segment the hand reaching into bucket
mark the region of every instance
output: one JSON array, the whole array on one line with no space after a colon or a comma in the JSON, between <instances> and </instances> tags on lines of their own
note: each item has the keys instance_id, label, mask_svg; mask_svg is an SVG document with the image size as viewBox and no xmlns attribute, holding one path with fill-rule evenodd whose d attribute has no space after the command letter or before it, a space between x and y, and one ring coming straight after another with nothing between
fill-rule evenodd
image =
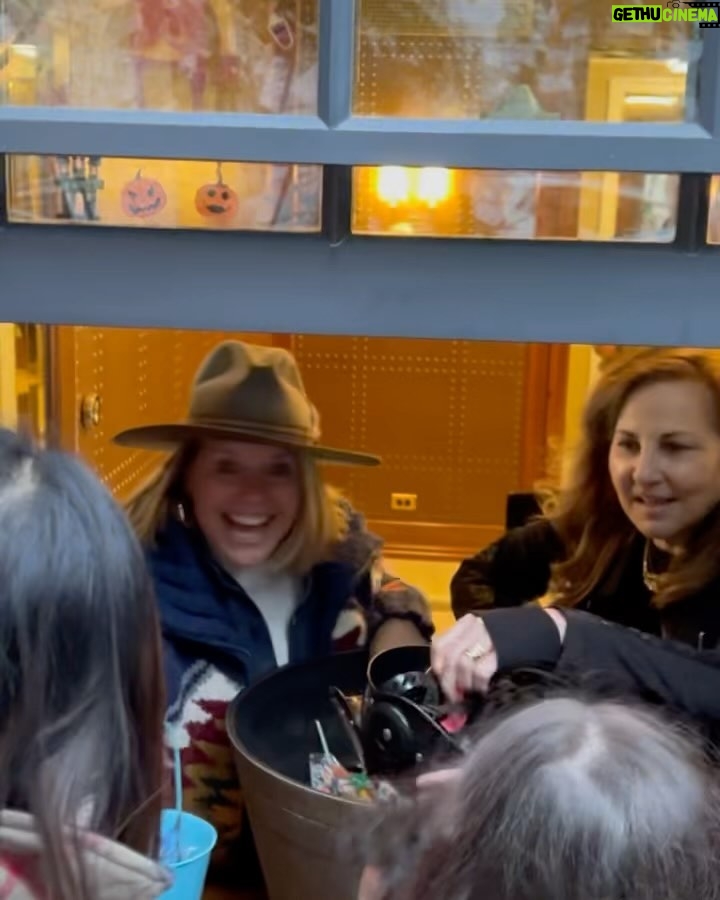
<instances>
[{"instance_id":1,"label":"hand reaching into bucket","mask_svg":"<svg viewBox=\"0 0 720 900\"><path fill-rule=\"evenodd\" d=\"M498 658L491 636L481 616L467 613L449 631L433 640L431 648L431 665L446 697L453 702L460 701L465 694L475 693L486 694L491 680L498 670ZM557 610L549 608L542 611L554 621L562 644L568 624Z\"/></svg>"},{"instance_id":2,"label":"hand reaching into bucket","mask_svg":"<svg viewBox=\"0 0 720 900\"><path fill-rule=\"evenodd\" d=\"M433 640L431 648L431 664L447 698L454 702L461 700L466 693L485 693L493 676L497 670L497 658L490 636L482 619L472 614L466 614L449 631Z\"/></svg>"},{"instance_id":3,"label":"hand reaching into bucket","mask_svg":"<svg viewBox=\"0 0 720 900\"><path fill-rule=\"evenodd\" d=\"M420 796L429 796L437 790L442 790L455 785L461 774L460 766L452 768L444 768L422 774L416 780L417 791Z\"/></svg>"},{"instance_id":4,"label":"hand reaching into bucket","mask_svg":"<svg viewBox=\"0 0 720 900\"><path fill-rule=\"evenodd\" d=\"M366 866L362 873L358 889L357 900L382 900L385 895L385 889L383 883L381 870L374 866Z\"/></svg>"}]
</instances>

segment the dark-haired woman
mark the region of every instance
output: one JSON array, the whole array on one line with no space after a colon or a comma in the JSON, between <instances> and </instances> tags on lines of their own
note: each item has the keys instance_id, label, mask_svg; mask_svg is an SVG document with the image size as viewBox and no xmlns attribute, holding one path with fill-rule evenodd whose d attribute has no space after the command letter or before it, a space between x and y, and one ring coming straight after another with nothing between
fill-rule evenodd
<instances>
[{"instance_id":1,"label":"dark-haired woman","mask_svg":"<svg viewBox=\"0 0 720 900\"><path fill-rule=\"evenodd\" d=\"M164 703L159 629L143 554L124 515L101 484L79 461L65 454L38 449L8 430L0 430L0 896L9 900L150 900L169 886L165 871L148 857L157 856L163 773L163 723Z\"/></svg>"}]
</instances>

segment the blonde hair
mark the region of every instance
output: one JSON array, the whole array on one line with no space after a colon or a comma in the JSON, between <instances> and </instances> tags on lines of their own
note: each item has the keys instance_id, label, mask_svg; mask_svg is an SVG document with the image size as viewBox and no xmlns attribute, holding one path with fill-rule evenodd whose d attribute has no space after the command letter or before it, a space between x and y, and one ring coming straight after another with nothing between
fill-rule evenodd
<instances>
[{"instance_id":1,"label":"blonde hair","mask_svg":"<svg viewBox=\"0 0 720 900\"><path fill-rule=\"evenodd\" d=\"M300 512L292 528L273 553L269 561L274 568L285 570L301 575L306 574L316 564L328 558L333 548L346 534L348 523L340 492L325 483L315 459L310 454L298 452L298 467L302 498ZM155 476L130 499L126 506L127 513L138 537L145 547L152 547L170 518L177 515L178 504L182 503L187 515L191 517L192 512L184 486L185 476L201 447L198 441L191 441L181 446L167 461Z\"/></svg>"},{"instance_id":2,"label":"blonde hair","mask_svg":"<svg viewBox=\"0 0 720 900\"><path fill-rule=\"evenodd\" d=\"M646 350L620 360L601 376L586 405L583 415L581 437L566 485L553 496L547 494L542 498L545 516L552 522L566 548L567 558L553 566L550 589L565 605L577 605L609 575L618 556L636 537L637 531L622 510L611 482L608 467L608 457L617 421L629 397L641 387L656 383L684 381L703 385L708 389L715 410L716 428L720 434L720 381L709 355L698 352L675 350ZM673 557L668 571L662 577L653 604L662 607L700 591L720 574L720 515L716 511L691 538L685 552Z\"/></svg>"}]
</instances>

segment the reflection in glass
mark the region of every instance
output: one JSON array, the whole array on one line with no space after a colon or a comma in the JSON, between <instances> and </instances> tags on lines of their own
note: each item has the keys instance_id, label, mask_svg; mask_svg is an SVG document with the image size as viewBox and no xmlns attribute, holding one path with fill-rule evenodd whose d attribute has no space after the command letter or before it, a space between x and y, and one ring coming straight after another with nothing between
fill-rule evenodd
<instances>
[{"instance_id":1,"label":"reflection in glass","mask_svg":"<svg viewBox=\"0 0 720 900\"><path fill-rule=\"evenodd\" d=\"M45 440L46 426L47 355L46 348L46 328L37 324L11 323L0 323L0 426L19 429L41 441Z\"/></svg>"},{"instance_id":2,"label":"reflection in glass","mask_svg":"<svg viewBox=\"0 0 720 900\"><path fill-rule=\"evenodd\" d=\"M708 221L707 234L706 239L708 244L720 245L720 176L714 174L710 180L710 188Z\"/></svg>"},{"instance_id":3,"label":"reflection in glass","mask_svg":"<svg viewBox=\"0 0 720 900\"><path fill-rule=\"evenodd\" d=\"M179 111L208 110L265 113L314 113L316 106L317 70L317 0L68 0L0 0L0 102L5 104L113 108L135 108Z\"/></svg>"},{"instance_id":4,"label":"reflection in glass","mask_svg":"<svg viewBox=\"0 0 720 900\"><path fill-rule=\"evenodd\" d=\"M677 175L603 172L543 172L425 168L381 167L356 169L354 174L353 230L357 233L408 236L469 237L516 239L557 239L597 241L671 242L675 237L679 180Z\"/></svg>"},{"instance_id":5,"label":"reflection in glass","mask_svg":"<svg viewBox=\"0 0 720 900\"><path fill-rule=\"evenodd\" d=\"M610 3L565 0L359 0L354 107L358 115L379 116L482 119L486 118L521 119L552 118L609 121L625 121L623 96L635 94L650 121L696 120L696 63L702 47L696 25L680 22L612 22Z\"/></svg>"},{"instance_id":6,"label":"reflection in glass","mask_svg":"<svg viewBox=\"0 0 720 900\"><path fill-rule=\"evenodd\" d=\"M8 161L8 219L13 222L68 223L143 227L248 230L315 231L320 229L321 208L322 168L318 166L279 165L225 162L126 159L128 158L11 156Z\"/></svg>"}]
</instances>

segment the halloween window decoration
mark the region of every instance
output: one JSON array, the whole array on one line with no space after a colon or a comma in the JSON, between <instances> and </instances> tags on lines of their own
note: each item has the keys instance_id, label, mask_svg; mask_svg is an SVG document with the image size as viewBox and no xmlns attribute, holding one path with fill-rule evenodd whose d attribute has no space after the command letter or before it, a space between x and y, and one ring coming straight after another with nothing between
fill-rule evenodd
<instances>
[{"instance_id":1,"label":"halloween window decoration","mask_svg":"<svg viewBox=\"0 0 720 900\"><path fill-rule=\"evenodd\" d=\"M55 160L55 173L54 182L59 192L60 208L57 218L76 220L95 221L99 219L97 207L98 191L104 188L104 182L99 176L101 157L59 156Z\"/></svg>"},{"instance_id":2,"label":"halloween window decoration","mask_svg":"<svg viewBox=\"0 0 720 900\"><path fill-rule=\"evenodd\" d=\"M295 42L293 28L287 18L280 12L278 8L275 8L271 11L268 23L268 31L279 48L284 51L288 51L292 49Z\"/></svg>"},{"instance_id":3,"label":"halloween window decoration","mask_svg":"<svg viewBox=\"0 0 720 900\"><path fill-rule=\"evenodd\" d=\"M224 182L221 163L217 163L216 178L215 183L207 183L200 186L197 190L195 197L195 205L198 212L203 218L212 220L213 224L222 225L228 225L232 223L237 215L239 203L237 192Z\"/></svg>"},{"instance_id":4,"label":"halloween window decoration","mask_svg":"<svg viewBox=\"0 0 720 900\"><path fill-rule=\"evenodd\" d=\"M269 112L281 114L286 112L291 102L291 94L298 65L298 48L295 36L297 24L294 17L286 16L278 6L271 8L267 27L272 40L272 56L263 88L260 93L260 105ZM272 209L266 217L269 227L275 226L279 220L292 186L294 166L275 166L272 170L269 193L272 200Z\"/></svg>"},{"instance_id":5,"label":"halloween window decoration","mask_svg":"<svg viewBox=\"0 0 720 900\"><path fill-rule=\"evenodd\" d=\"M123 187L121 197L122 208L126 215L137 218L147 218L155 215L164 209L168 200L162 184L157 180L143 175L139 169L134 179L126 183Z\"/></svg>"},{"instance_id":6,"label":"halloween window decoration","mask_svg":"<svg viewBox=\"0 0 720 900\"><path fill-rule=\"evenodd\" d=\"M7 213L9 221L55 224L60 220L69 225L82 224L113 227L275 231L284 232L319 232L321 220L322 167L311 165L281 165L224 161L216 176L216 161L114 157L106 158L10 155L8 169ZM290 174L289 189L285 191L286 169Z\"/></svg>"},{"instance_id":7,"label":"halloween window decoration","mask_svg":"<svg viewBox=\"0 0 720 900\"><path fill-rule=\"evenodd\" d=\"M187 79L190 90L190 101L192 110L202 110L205 104L208 75L213 69L213 57L219 50L223 63L234 57L233 46L234 24L230 8L226 2L206 0L136 0L136 29L132 36L131 44L136 73L137 105L141 108L147 108L144 87L147 73L152 72L153 65L168 64Z\"/></svg>"},{"instance_id":8,"label":"halloween window decoration","mask_svg":"<svg viewBox=\"0 0 720 900\"><path fill-rule=\"evenodd\" d=\"M298 65L298 49L295 38L296 23L275 6L270 12L267 24L268 32L272 40L270 63L265 74L264 81L259 94L260 107L265 111L271 113L284 113L288 111L293 87Z\"/></svg>"}]
</instances>

